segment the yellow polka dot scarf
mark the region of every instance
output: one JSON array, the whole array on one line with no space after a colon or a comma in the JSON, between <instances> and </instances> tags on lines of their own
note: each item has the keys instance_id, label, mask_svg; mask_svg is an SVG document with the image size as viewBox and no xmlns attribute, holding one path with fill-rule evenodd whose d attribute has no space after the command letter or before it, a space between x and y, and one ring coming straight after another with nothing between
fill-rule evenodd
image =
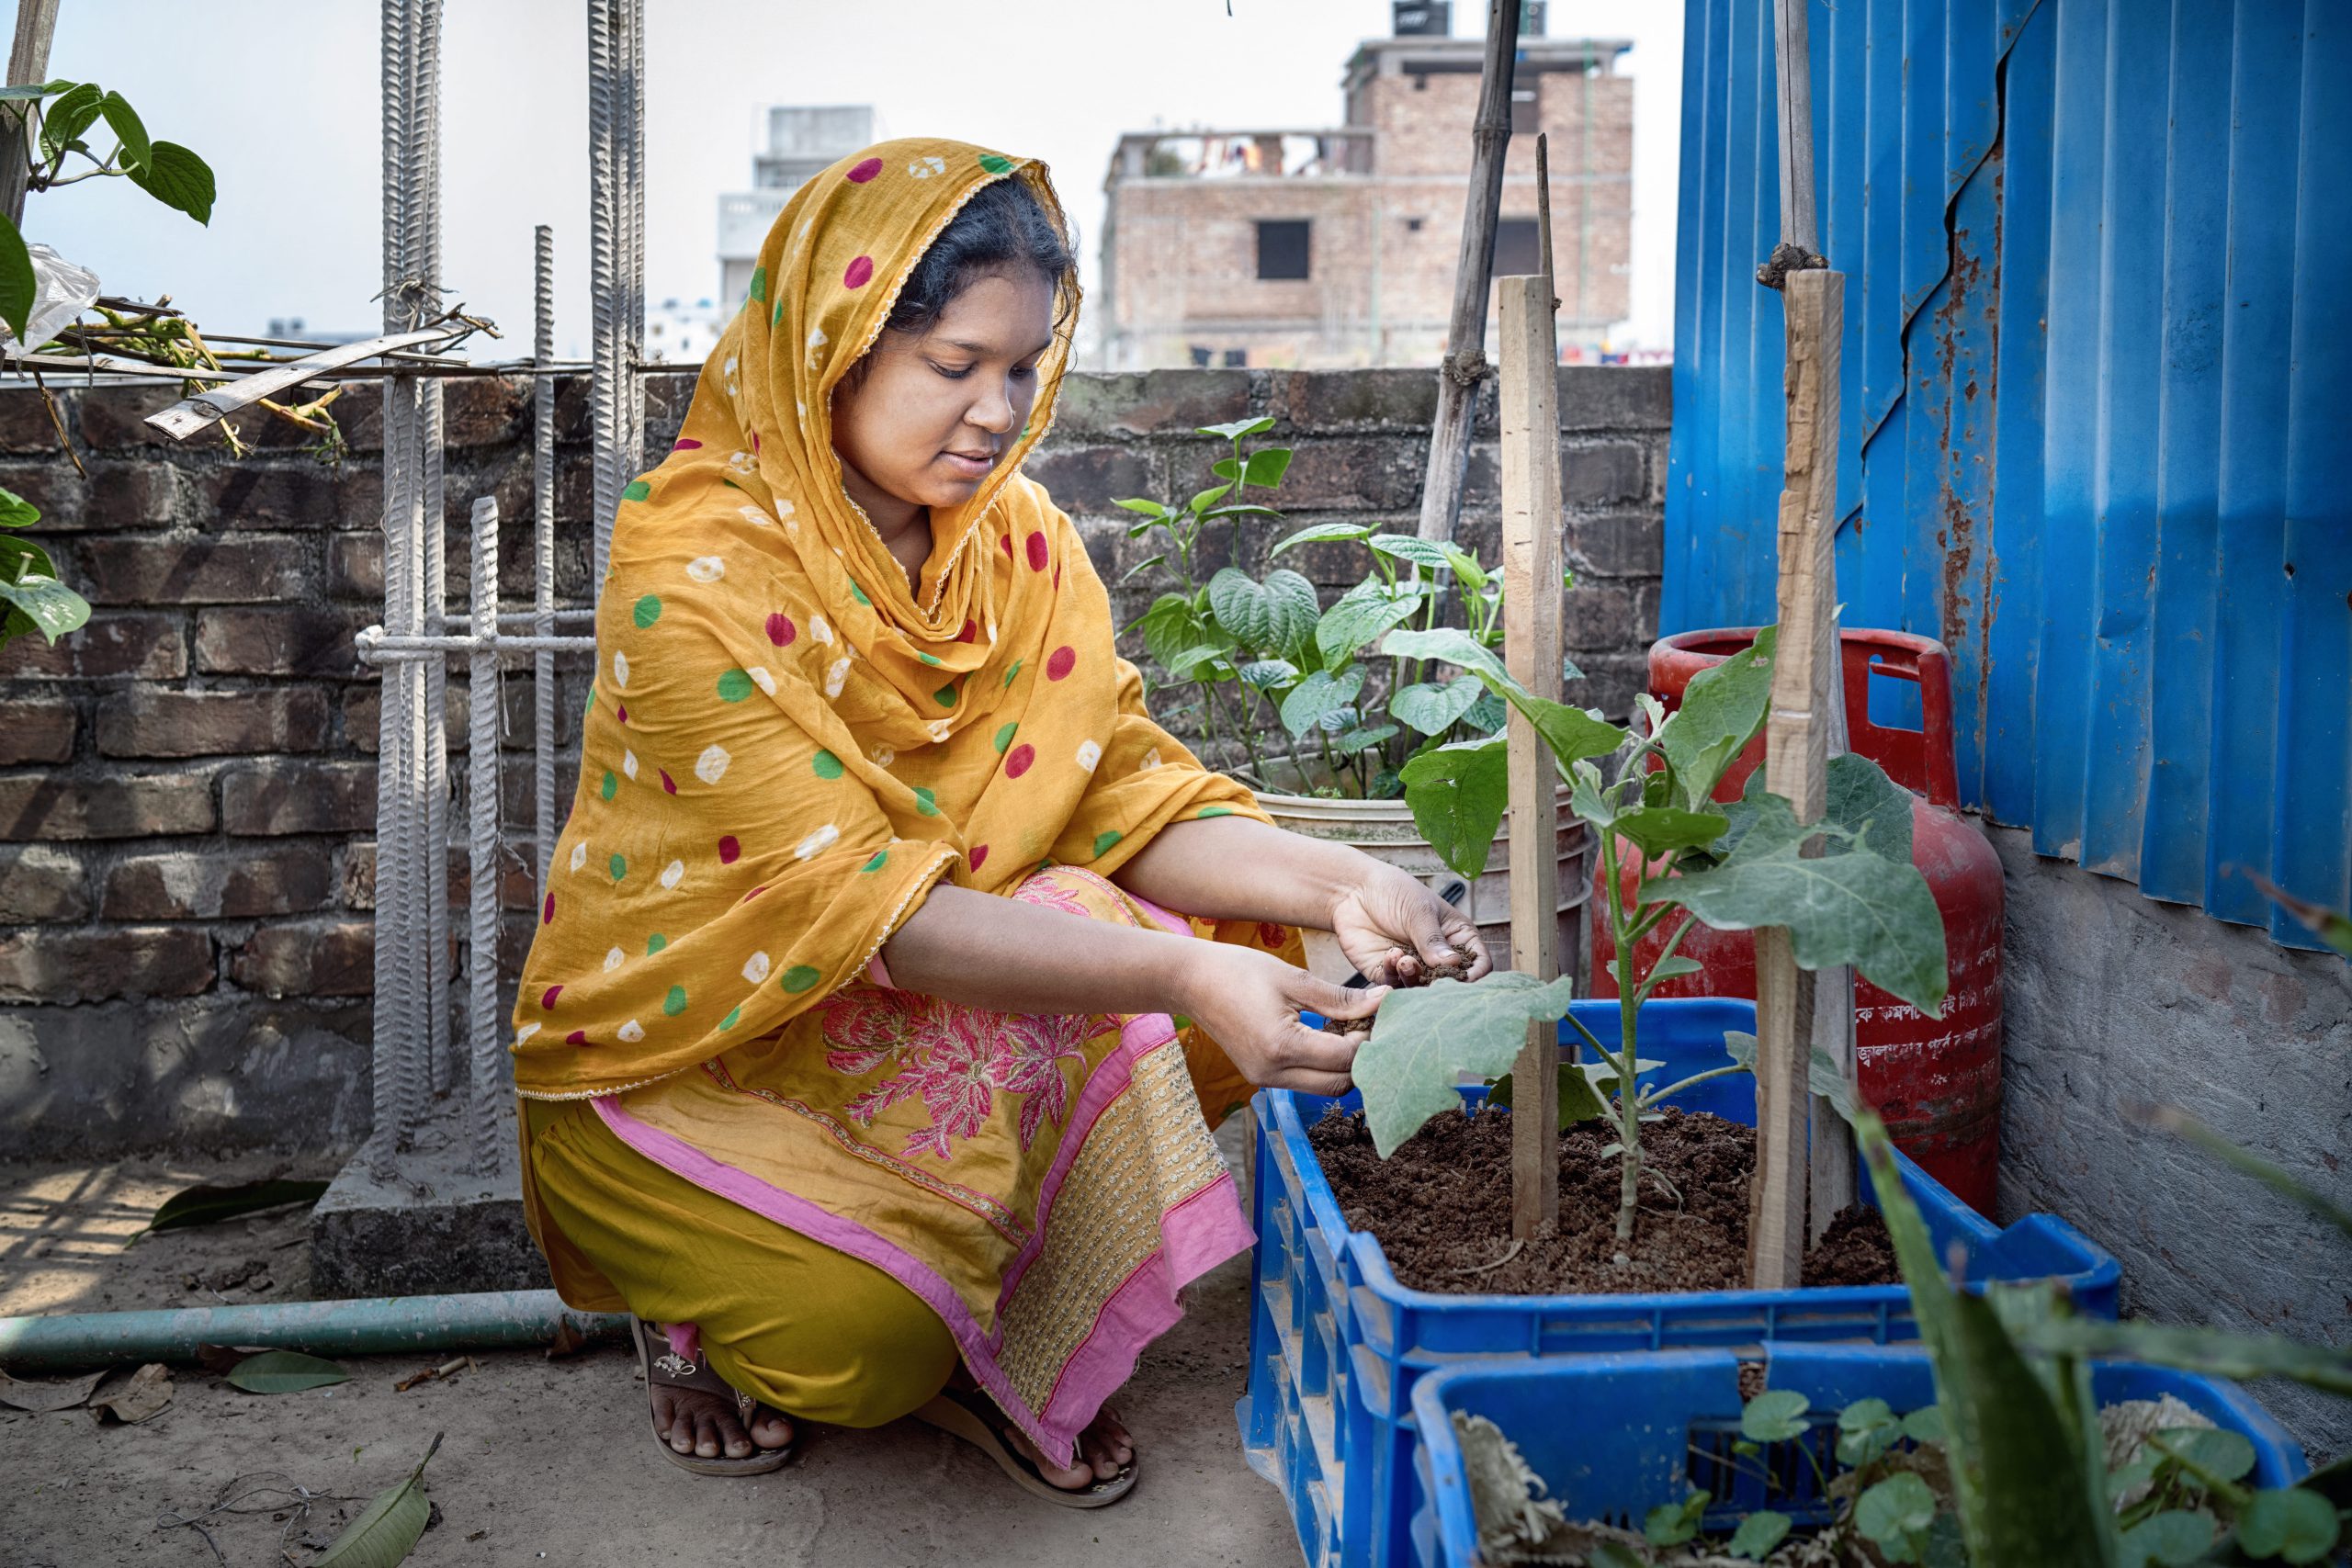
<instances>
[{"instance_id":1,"label":"yellow polka dot scarf","mask_svg":"<svg viewBox=\"0 0 2352 1568\"><path fill-rule=\"evenodd\" d=\"M540 1099L605 1094L683 1070L785 1025L863 973L890 933L937 881L1004 894L1048 861L1109 874L1170 821L1256 809L1246 788L1203 768L1145 714L1138 674L1116 655L1108 599L1072 524L1018 467L1047 429L1077 312L1074 294L1061 299L1030 423L970 502L931 519L934 543L918 593L843 488L829 418L831 390L879 334L907 273L967 199L992 180L1021 178L1063 223L1044 166L957 142L916 138L887 142L837 164L794 192L763 245L744 305L705 366L674 452L623 493L597 615L598 662L572 809L560 839L514 1015L517 1089Z\"/></svg>"}]
</instances>

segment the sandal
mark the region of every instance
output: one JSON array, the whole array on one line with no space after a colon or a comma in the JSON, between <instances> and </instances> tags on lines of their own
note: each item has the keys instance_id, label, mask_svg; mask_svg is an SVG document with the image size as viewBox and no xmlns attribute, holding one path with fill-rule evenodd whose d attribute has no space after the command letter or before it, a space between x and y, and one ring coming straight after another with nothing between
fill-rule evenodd
<instances>
[{"instance_id":1,"label":"sandal","mask_svg":"<svg viewBox=\"0 0 2352 1568\"><path fill-rule=\"evenodd\" d=\"M1046 1480L1035 1463L1007 1439L1012 1427L987 1395L977 1391L948 1388L913 1414L916 1418L967 1441L990 1458L1025 1491L1063 1508L1090 1509L1109 1506L1124 1498L1136 1485L1137 1465L1131 1461L1114 1478L1096 1482L1085 1489L1065 1489Z\"/></svg>"},{"instance_id":2,"label":"sandal","mask_svg":"<svg viewBox=\"0 0 2352 1568\"><path fill-rule=\"evenodd\" d=\"M649 1386L649 1401L656 1385L721 1394L733 1400L747 1438L760 1403L752 1396L733 1389L709 1367L707 1359L691 1360L675 1349L664 1331L653 1324L638 1318L635 1336L639 1360ZM746 1476L769 1472L783 1467L792 1456L794 1446L789 1440L781 1449L760 1449L743 1458L708 1457L676 1452L656 1425L651 1431L661 1456L681 1468L707 1476Z\"/></svg>"}]
</instances>

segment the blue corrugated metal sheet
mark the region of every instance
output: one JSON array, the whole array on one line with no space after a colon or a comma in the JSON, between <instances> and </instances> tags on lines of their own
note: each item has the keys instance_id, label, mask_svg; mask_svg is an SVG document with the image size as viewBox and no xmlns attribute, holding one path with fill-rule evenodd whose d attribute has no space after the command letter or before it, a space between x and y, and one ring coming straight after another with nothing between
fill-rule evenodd
<instances>
[{"instance_id":1,"label":"blue corrugated metal sheet","mask_svg":"<svg viewBox=\"0 0 2352 1568\"><path fill-rule=\"evenodd\" d=\"M2235 867L2339 908L2352 902L2352 23L2346 0L1810 0L1815 132L1824 250L1847 275L1838 561L1846 621L1941 636L1955 655L1962 794L1998 821L2031 827L2037 849L2302 943ZM1778 236L1770 0L1688 0L1675 392L1663 619L1667 631L1770 618L1781 444L1781 299L1752 280Z\"/></svg>"}]
</instances>

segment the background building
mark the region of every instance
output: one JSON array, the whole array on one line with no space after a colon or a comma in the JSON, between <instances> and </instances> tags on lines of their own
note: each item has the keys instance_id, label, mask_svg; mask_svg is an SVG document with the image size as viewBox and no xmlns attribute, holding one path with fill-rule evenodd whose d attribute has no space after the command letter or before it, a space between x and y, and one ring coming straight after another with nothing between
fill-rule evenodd
<instances>
[{"instance_id":1,"label":"background building","mask_svg":"<svg viewBox=\"0 0 2352 1568\"><path fill-rule=\"evenodd\" d=\"M760 247L786 201L801 184L843 156L882 140L874 108L865 105L772 107L766 114L767 146L754 155L753 190L721 195L718 206L718 255L721 270L718 300L729 311L745 295Z\"/></svg>"},{"instance_id":2,"label":"background building","mask_svg":"<svg viewBox=\"0 0 2352 1568\"><path fill-rule=\"evenodd\" d=\"M1483 39L1444 36L1445 6L1396 5L1397 37L1363 42L1344 68L1344 124L1323 130L1268 128L1133 132L1121 137L1107 175L1102 280L1096 306L1103 368L1243 365L1309 367L1433 363L1442 355L1451 312L1484 48ZM1534 133L1549 134L1555 271L1566 357L1590 357L1629 311L1633 79L1613 73L1625 41L1547 39L1524 30L1514 74L1512 126L1494 264L1498 275L1538 270ZM1541 6L1530 6L1529 25L1541 29Z\"/></svg>"}]
</instances>

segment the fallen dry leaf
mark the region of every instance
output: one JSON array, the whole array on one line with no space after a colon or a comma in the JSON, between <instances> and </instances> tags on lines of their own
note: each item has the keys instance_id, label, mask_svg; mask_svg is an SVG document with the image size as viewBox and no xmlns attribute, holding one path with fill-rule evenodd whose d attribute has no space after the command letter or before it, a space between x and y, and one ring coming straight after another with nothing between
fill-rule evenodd
<instances>
[{"instance_id":1,"label":"fallen dry leaf","mask_svg":"<svg viewBox=\"0 0 2352 1568\"><path fill-rule=\"evenodd\" d=\"M89 1406L102 1423L139 1424L152 1418L171 1404L174 1390L171 1371L164 1363L151 1362L141 1367L121 1383L108 1385L102 1397L93 1397Z\"/></svg>"},{"instance_id":2,"label":"fallen dry leaf","mask_svg":"<svg viewBox=\"0 0 2352 1568\"><path fill-rule=\"evenodd\" d=\"M103 1369L96 1373L51 1382L20 1382L0 1371L0 1404L22 1411L46 1413L69 1409L83 1404L107 1373Z\"/></svg>"},{"instance_id":3,"label":"fallen dry leaf","mask_svg":"<svg viewBox=\"0 0 2352 1568\"><path fill-rule=\"evenodd\" d=\"M555 1333L545 1352L548 1359L566 1359L579 1354L590 1348L588 1338L567 1315L559 1318Z\"/></svg>"}]
</instances>

